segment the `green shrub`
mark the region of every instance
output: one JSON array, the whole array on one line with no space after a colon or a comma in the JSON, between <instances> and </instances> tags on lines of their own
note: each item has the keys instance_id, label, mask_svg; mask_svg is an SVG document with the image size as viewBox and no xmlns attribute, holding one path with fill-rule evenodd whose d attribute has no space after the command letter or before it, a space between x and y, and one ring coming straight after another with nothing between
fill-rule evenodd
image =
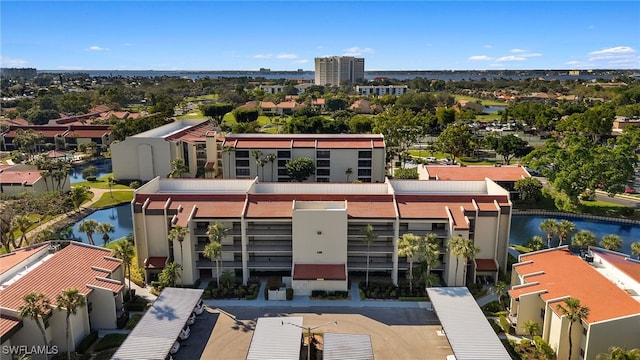
<instances>
[{"instance_id":1,"label":"green shrub","mask_svg":"<svg viewBox=\"0 0 640 360\"><path fill-rule=\"evenodd\" d=\"M401 301L429 301L429 297L420 296L416 296L414 297L399 297L398 299Z\"/></svg>"},{"instance_id":2,"label":"green shrub","mask_svg":"<svg viewBox=\"0 0 640 360\"><path fill-rule=\"evenodd\" d=\"M492 316L496 316L496 312L498 312L502 310L498 302L499 301L492 301L482 306L481 308L485 314L486 315Z\"/></svg>"},{"instance_id":3,"label":"green shrub","mask_svg":"<svg viewBox=\"0 0 640 360\"><path fill-rule=\"evenodd\" d=\"M79 353L85 353L90 346L98 339L98 333L97 331L93 331L86 336L85 336L78 346L76 350Z\"/></svg>"},{"instance_id":4,"label":"green shrub","mask_svg":"<svg viewBox=\"0 0 640 360\"><path fill-rule=\"evenodd\" d=\"M311 297L316 298L322 298L328 296L327 291L323 290L312 290L311 295Z\"/></svg>"},{"instance_id":5,"label":"green shrub","mask_svg":"<svg viewBox=\"0 0 640 360\"><path fill-rule=\"evenodd\" d=\"M89 176L85 178L86 180L90 182L94 182L97 181L97 177L95 176Z\"/></svg>"},{"instance_id":6,"label":"green shrub","mask_svg":"<svg viewBox=\"0 0 640 360\"><path fill-rule=\"evenodd\" d=\"M506 317L505 315L500 315L499 320L500 327L505 333L509 333L510 331L510 327L511 327L510 323Z\"/></svg>"},{"instance_id":7,"label":"green shrub","mask_svg":"<svg viewBox=\"0 0 640 360\"><path fill-rule=\"evenodd\" d=\"M113 348L118 347L123 343L126 338L128 334L122 334L114 333L112 334L108 334L103 337L99 341L94 347L94 351L99 352L104 350Z\"/></svg>"}]
</instances>

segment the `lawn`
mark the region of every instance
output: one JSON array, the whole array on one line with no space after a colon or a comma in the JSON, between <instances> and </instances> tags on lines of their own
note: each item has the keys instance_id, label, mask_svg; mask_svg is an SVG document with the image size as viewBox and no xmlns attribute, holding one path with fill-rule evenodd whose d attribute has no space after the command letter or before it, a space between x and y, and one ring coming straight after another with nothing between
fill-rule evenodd
<instances>
[{"instance_id":1,"label":"lawn","mask_svg":"<svg viewBox=\"0 0 640 360\"><path fill-rule=\"evenodd\" d=\"M469 96L461 95L454 95L455 100L465 100L474 102L479 101L480 101L482 105L487 106L507 106L507 104L508 103L494 100L481 99Z\"/></svg>"},{"instance_id":2,"label":"lawn","mask_svg":"<svg viewBox=\"0 0 640 360\"><path fill-rule=\"evenodd\" d=\"M109 177L113 177L113 173L109 173L99 178L95 181L85 181L74 183L73 186L84 186L101 189L109 189L109 183L108 181ZM113 190L119 190L131 189L128 186L120 184L113 184L112 187Z\"/></svg>"},{"instance_id":3,"label":"lawn","mask_svg":"<svg viewBox=\"0 0 640 360\"><path fill-rule=\"evenodd\" d=\"M103 194L101 198L93 204L92 203L91 207L96 208L103 208L129 202L133 199L133 191L134 190L130 189L126 191L114 191L111 193L107 193Z\"/></svg>"},{"instance_id":4,"label":"lawn","mask_svg":"<svg viewBox=\"0 0 640 360\"><path fill-rule=\"evenodd\" d=\"M125 334L114 333L110 334L107 334L96 343L93 350L96 352L99 352L108 349L116 348L120 346L124 341L129 334Z\"/></svg>"}]
</instances>

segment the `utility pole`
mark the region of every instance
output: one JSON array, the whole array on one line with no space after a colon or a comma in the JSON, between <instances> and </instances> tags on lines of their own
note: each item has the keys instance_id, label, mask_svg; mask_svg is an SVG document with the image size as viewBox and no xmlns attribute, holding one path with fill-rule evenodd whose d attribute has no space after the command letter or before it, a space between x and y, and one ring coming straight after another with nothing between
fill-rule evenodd
<instances>
[{"instance_id":1,"label":"utility pole","mask_svg":"<svg viewBox=\"0 0 640 360\"><path fill-rule=\"evenodd\" d=\"M306 327L298 325L293 323L281 321L281 325L292 325L300 328L307 331L308 338L307 347L307 360L311 360L311 331L326 325L333 324L337 326L339 322L335 321L332 321L328 322L312 327Z\"/></svg>"}]
</instances>

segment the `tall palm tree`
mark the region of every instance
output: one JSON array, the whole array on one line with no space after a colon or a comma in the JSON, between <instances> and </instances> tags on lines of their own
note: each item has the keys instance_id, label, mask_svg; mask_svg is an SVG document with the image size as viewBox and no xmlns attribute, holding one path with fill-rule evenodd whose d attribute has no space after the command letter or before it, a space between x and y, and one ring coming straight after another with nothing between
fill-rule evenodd
<instances>
[{"instance_id":1,"label":"tall palm tree","mask_svg":"<svg viewBox=\"0 0 640 360\"><path fill-rule=\"evenodd\" d=\"M70 360L71 358L71 352L75 349L69 344L70 332L70 316L76 314L79 308L86 306L87 302L86 297L80 293L78 289L72 288L63 290L63 292L56 297L57 309L60 310L66 310L66 334L67 354L67 358Z\"/></svg>"},{"instance_id":2,"label":"tall palm tree","mask_svg":"<svg viewBox=\"0 0 640 360\"><path fill-rule=\"evenodd\" d=\"M561 313L562 315L566 317L569 322L568 327L568 338L569 342L568 355L568 359L571 360L572 350L572 327L575 322L579 322L586 318L589 314L589 310L587 306L582 306L579 299L569 297L564 300L564 306L558 303L557 308Z\"/></svg>"},{"instance_id":3,"label":"tall palm tree","mask_svg":"<svg viewBox=\"0 0 640 360\"><path fill-rule=\"evenodd\" d=\"M41 333L43 340L43 345L47 345L48 343L45 330L44 325L41 319L44 316L50 311L50 300L42 293L31 292L23 297L24 303L18 310L20 319L23 319L27 317L31 317L35 321L37 326Z\"/></svg>"},{"instance_id":4,"label":"tall palm tree","mask_svg":"<svg viewBox=\"0 0 640 360\"><path fill-rule=\"evenodd\" d=\"M574 223L568 220L564 219L557 223L557 227L556 230L558 234L559 240L559 245L557 246L562 246L563 242L567 240L570 233L576 230L576 227Z\"/></svg>"},{"instance_id":5,"label":"tall palm tree","mask_svg":"<svg viewBox=\"0 0 640 360\"><path fill-rule=\"evenodd\" d=\"M86 234L90 245L95 245L95 243L93 239L93 235L96 231L99 224L98 222L92 219L88 219L80 223L78 230Z\"/></svg>"},{"instance_id":6,"label":"tall palm tree","mask_svg":"<svg viewBox=\"0 0 640 360\"><path fill-rule=\"evenodd\" d=\"M367 249L366 272L366 285L368 288L369 278L370 253L370 246L378 237L374 230L373 226L371 224L367 224L361 228L360 232L364 235L364 240L367 245Z\"/></svg>"},{"instance_id":7,"label":"tall palm tree","mask_svg":"<svg viewBox=\"0 0 640 360\"><path fill-rule=\"evenodd\" d=\"M406 256L409 263L409 276L410 292L412 292L413 270L413 263L415 258L418 254L420 249L420 245L421 237L408 232L407 234L404 234L398 243L398 256Z\"/></svg>"},{"instance_id":8,"label":"tall palm tree","mask_svg":"<svg viewBox=\"0 0 640 360\"><path fill-rule=\"evenodd\" d=\"M231 178L230 171L231 167L230 164L231 156L231 152L235 152L235 148L231 146L224 146L222 150L223 155L225 152L228 156L227 155L227 160L225 163L227 164L226 169L228 169L223 175L223 179L224 178L226 174L226 177Z\"/></svg>"},{"instance_id":9,"label":"tall palm tree","mask_svg":"<svg viewBox=\"0 0 640 360\"><path fill-rule=\"evenodd\" d=\"M536 251L541 250L546 248L545 242L544 241L542 237L535 235L537 236L533 236L531 240L527 242L525 246L529 247L532 251Z\"/></svg>"},{"instance_id":10,"label":"tall palm tree","mask_svg":"<svg viewBox=\"0 0 640 360\"><path fill-rule=\"evenodd\" d=\"M276 154L267 154L264 159L265 161L270 163L271 165L271 175L270 179L273 183L275 173L274 166L277 159L277 158Z\"/></svg>"},{"instance_id":11,"label":"tall palm tree","mask_svg":"<svg viewBox=\"0 0 640 360\"><path fill-rule=\"evenodd\" d=\"M500 308L504 310L504 306L502 302L502 298L504 295L506 291L507 287L506 283L502 281L498 281L493 288L493 292L497 297L497 298Z\"/></svg>"},{"instance_id":12,"label":"tall palm tree","mask_svg":"<svg viewBox=\"0 0 640 360\"><path fill-rule=\"evenodd\" d=\"M135 255L135 249L131 242L127 240L123 240L118 243L114 251L114 256L119 259L122 260L125 271L125 275L127 276L129 283L129 291L131 291L131 266L133 259Z\"/></svg>"},{"instance_id":13,"label":"tall palm tree","mask_svg":"<svg viewBox=\"0 0 640 360\"><path fill-rule=\"evenodd\" d=\"M586 230L582 230L572 237L572 245L580 247L581 251L587 251L589 246L596 246L596 238L595 234L590 231Z\"/></svg>"},{"instance_id":14,"label":"tall palm tree","mask_svg":"<svg viewBox=\"0 0 640 360\"><path fill-rule=\"evenodd\" d=\"M353 172L352 168L348 168L345 172L346 176L346 182L349 182L350 178L350 176L351 176Z\"/></svg>"},{"instance_id":15,"label":"tall palm tree","mask_svg":"<svg viewBox=\"0 0 640 360\"><path fill-rule=\"evenodd\" d=\"M173 228L169 231L168 237L170 241L178 241L180 245L180 261L181 265L184 265L183 250L183 242L185 238L189 233L189 229L178 225Z\"/></svg>"},{"instance_id":16,"label":"tall palm tree","mask_svg":"<svg viewBox=\"0 0 640 360\"><path fill-rule=\"evenodd\" d=\"M546 219L540 223L540 230L546 233L547 237L547 248L551 248L551 239L552 241L554 235L557 233L557 229L558 223L555 219Z\"/></svg>"},{"instance_id":17,"label":"tall palm tree","mask_svg":"<svg viewBox=\"0 0 640 360\"><path fill-rule=\"evenodd\" d=\"M531 320L527 320L524 324L525 331L529 334L530 337L533 341L533 337L540 334L541 330L540 324Z\"/></svg>"},{"instance_id":18,"label":"tall palm tree","mask_svg":"<svg viewBox=\"0 0 640 360\"><path fill-rule=\"evenodd\" d=\"M640 261L640 242L635 242L631 244L631 251L633 255L635 255Z\"/></svg>"},{"instance_id":19,"label":"tall palm tree","mask_svg":"<svg viewBox=\"0 0 640 360\"><path fill-rule=\"evenodd\" d=\"M449 250L456 258L456 262L455 281L457 281L457 276L459 264L459 259L462 258L464 259L463 268L463 285L467 284L466 283L466 269L468 260L474 259L476 254L481 250L475 246L472 240L459 236L449 239L448 244Z\"/></svg>"},{"instance_id":20,"label":"tall palm tree","mask_svg":"<svg viewBox=\"0 0 640 360\"><path fill-rule=\"evenodd\" d=\"M12 223L12 228L16 230L20 231L21 234L19 243L14 245L15 248L20 248L27 243L27 232L32 223L30 219L27 215L20 215L13 218Z\"/></svg>"},{"instance_id":21,"label":"tall palm tree","mask_svg":"<svg viewBox=\"0 0 640 360\"><path fill-rule=\"evenodd\" d=\"M72 186L70 197L76 211L79 211L82 204L87 200L91 198L92 194L89 190L89 187L85 186Z\"/></svg>"},{"instance_id":22,"label":"tall palm tree","mask_svg":"<svg viewBox=\"0 0 640 360\"><path fill-rule=\"evenodd\" d=\"M33 240L33 243L41 243L46 241L53 240L56 236L56 235L52 230L48 229L42 229L42 230L38 232Z\"/></svg>"},{"instance_id":23,"label":"tall palm tree","mask_svg":"<svg viewBox=\"0 0 640 360\"><path fill-rule=\"evenodd\" d=\"M250 152L250 154L254 157L256 164L256 176L258 176L258 171L260 156L262 156L262 151L258 149L252 149Z\"/></svg>"},{"instance_id":24,"label":"tall palm tree","mask_svg":"<svg viewBox=\"0 0 640 360\"><path fill-rule=\"evenodd\" d=\"M617 235L613 234L610 234L603 236L600 243L600 246L608 250L616 251L620 251L622 247L622 242L621 238Z\"/></svg>"},{"instance_id":25,"label":"tall palm tree","mask_svg":"<svg viewBox=\"0 0 640 360\"><path fill-rule=\"evenodd\" d=\"M215 241L211 241L205 246L204 250L203 255L211 260L211 261L215 261L216 267L216 283L218 288L220 288L220 270L219 268L220 258L222 254L222 246L219 242Z\"/></svg>"},{"instance_id":26,"label":"tall palm tree","mask_svg":"<svg viewBox=\"0 0 640 360\"><path fill-rule=\"evenodd\" d=\"M170 262L172 263L167 264L159 276L159 280L163 287L170 286L175 286L177 278L181 278L180 273L182 266L174 262Z\"/></svg>"},{"instance_id":27,"label":"tall palm tree","mask_svg":"<svg viewBox=\"0 0 640 360\"><path fill-rule=\"evenodd\" d=\"M439 248L440 246L437 237L437 235L433 233L430 233L424 236L423 247L420 252L421 252L420 258L424 262L426 266L426 270L425 279L427 283L427 286L430 286L433 279L431 276L431 271L434 267L439 266L440 262L439 260L440 252Z\"/></svg>"},{"instance_id":28,"label":"tall palm tree","mask_svg":"<svg viewBox=\"0 0 640 360\"><path fill-rule=\"evenodd\" d=\"M228 228L224 226L221 222L217 222L213 225L209 225L207 229L206 235L207 235L210 241L215 241L219 243L222 243L225 237L229 230Z\"/></svg>"},{"instance_id":29,"label":"tall palm tree","mask_svg":"<svg viewBox=\"0 0 640 360\"><path fill-rule=\"evenodd\" d=\"M110 238L109 233L111 233L115 232L115 228L112 224L108 223L100 223L96 228L96 232L102 234L102 238L104 243L105 248Z\"/></svg>"}]
</instances>

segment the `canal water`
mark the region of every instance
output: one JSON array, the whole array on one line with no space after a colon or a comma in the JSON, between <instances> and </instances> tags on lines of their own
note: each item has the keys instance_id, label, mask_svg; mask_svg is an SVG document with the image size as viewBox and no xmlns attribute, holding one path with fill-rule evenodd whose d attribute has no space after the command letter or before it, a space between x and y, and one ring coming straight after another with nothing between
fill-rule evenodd
<instances>
[{"instance_id":1,"label":"canal water","mask_svg":"<svg viewBox=\"0 0 640 360\"><path fill-rule=\"evenodd\" d=\"M72 232L69 236L71 238L85 243L89 243L86 234L78 230L81 222L90 219L97 221L99 223L110 223L115 228L115 232L109 233L110 241L113 241L125 237L130 233L133 233L133 228L131 208L131 203L126 203L114 207L96 211L82 220L74 224ZM96 246L103 246L102 234L96 233L92 235Z\"/></svg>"},{"instance_id":2,"label":"canal water","mask_svg":"<svg viewBox=\"0 0 640 360\"><path fill-rule=\"evenodd\" d=\"M591 220L587 220L575 217L563 217L555 216L551 217L524 215L512 215L510 238L510 243L513 244L523 245L527 242L534 236L541 236L546 244L546 232L540 231L540 224L546 219L555 219L559 220L566 219L573 222L576 227L576 231L568 236L569 243L573 235L580 230L587 230L593 232L596 236L596 240L598 245L603 236L610 234L617 234L623 241L621 252L631 255L630 243L640 241L640 225L618 223L602 222ZM553 247L559 243L556 235L552 244Z\"/></svg>"},{"instance_id":3,"label":"canal water","mask_svg":"<svg viewBox=\"0 0 640 360\"><path fill-rule=\"evenodd\" d=\"M108 159L103 159L95 161L81 165L74 166L70 175L70 183L72 184L84 181L86 180L82 176L82 170L87 167L92 166L96 166L98 172L97 174L97 178L104 176L112 172L112 162L110 158Z\"/></svg>"}]
</instances>

